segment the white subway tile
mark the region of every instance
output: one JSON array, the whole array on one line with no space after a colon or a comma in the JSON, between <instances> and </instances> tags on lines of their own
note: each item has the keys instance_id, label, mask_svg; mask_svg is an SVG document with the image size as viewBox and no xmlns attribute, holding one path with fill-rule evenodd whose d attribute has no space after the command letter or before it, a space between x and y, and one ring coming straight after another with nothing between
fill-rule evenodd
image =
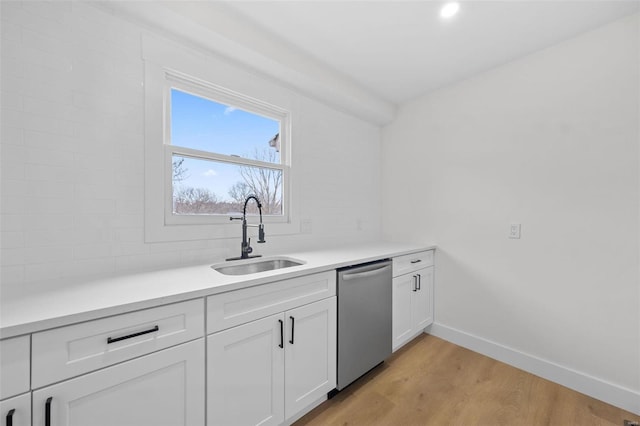
<instances>
[{"instance_id":1,"label":"white subway tile","mask_svg":"<svg viewBox=\"0 0 640 426\"><path fill-rule=\"evenodd\" d=\"M24 133L22 128L14 126L6 125L3 122L0 128L0 144L2 145L6 144L21 145L24 143Z\"/></svg>"},{"instance_id":2,"label":"white subway tile","mask_svg":"<svg viewBox=\"0 0 640 426\"><path fill-rule=\"evenodd\" d=\"M122 257L116 257L116 268L117 272L130 272L164 268L178 267L181 266L180 256L179 252L166 252L150 254L126 256Z\"/></svg>"},{"instance_id":3,"label":"white subway tile","mask_svg":"<svg viewBox=\"0 0 640 426\"><path fill-rule=\"evenodd\" d=\"M20 231L2 231L0 234L0 248L6 249L15 248L23 248L25 245L25 233Z\"/></svg>"},{"instance_id":4,"label":"white subway tile","mask_svg":"<svg viewBox=\"0 0 640 426\"><path fill-rule=\"evenodd\" d=\"M36 49L48 53L62 55L66 57L70 57L73 50L71 44L67 41L49 36L39 32L26 28L22 29L22 44L27 47Z\"/></svg>"},{"instance_id":5,"label":"white subway tile","mask_svg":"<svg viewBox=\"0 0 640 426\"><path fill-rule=\"evenodd\" d=\"M22 1L2 1L0 4L0 15L2 19L3 26L5 22L11 22L18 21L21 14L24 13L22 7Z\"/></svg>"},{"instance_id":6,"label":"white subway tile","mask_svg":"<svg viewBox=\"0 0 640 426\"><path fill-rule=\"evenodd\" d=\"M114 253L113 245L109 243L104 243L100 244L78 244L74 245L73 250L73 255L74 259L80 260L98 258L112 257Z\"/></svg>"},{"instance_id":7,"label":"white subway tile","mask_svg":"<svg viewBox=\"0 0 640 426\"><path fill-rule=\"evenodd\" d=\"M75 151L80 142L72 137L35 131L28 129L24 131L24 141L25 145L31 147L39 149L66 151L64 152Z\"/></svg>"},{"instance_id":8,"label":"white subway tile","mask_svg":"<svg viewBox=\"0 0 640 426\"><path fill-rule=\"evenodd\" d=\"M114 241L119 242L124 242L128 243L133 242L144 242L144 230L141 228L120 228L113 230Z\"/></svg>"},{"instance_id":9,"label":"white subway tile","mask_svg":"<svg viewBox=\"0 0 640 426\"><path fill-rule=\"evenodd\" d=\"M52 262L48 263L43 263L25 264L25 275L24 279L26 283L33 283L48 280L56 280L64 277L62 263L58 262Z\"/></svg>"},{"instance_id":10,"label":"white subway tile","mask_svg":"<svg viewBox=\"0 0 640 426\"><path fill-rule=\"evenodd\" d=\"M78 199L111 199L115 201L118 195L118 190L114 185L110 184L97 185L93 184L88 184L83 182L74 184L73 189L74 196Z\"/></svg>"},{"instance_id":11,"label":"white subway tile","mask_svg":"<svg viewBox=\"0 0 640 426\"><path fill-rule=\"evenodd\" d=\"M21 145L8 144L0 145L0 157L2 161L2 166L7 165L10 163L24 163L26 156L26 148Z\"/></svg>"},{"instance_id":12,"label":"white subway tile","mask_svg":"<svg viewBox=\"0 0 640 426\"><path fill-rule=\"evenodd\" d=\"M59 23L62 25L69 25L71 11L72 9L70 1L60 0L49 1L35 0L27 0L23 2L23 8L25 12L41 17L45 19Z\"/></svg>"},{"instance_id":13,"label":"white subway tile","mask_svg":"<svg viewBox=\"0 0 640 426\"><path fill-rule=\"evenodd\" d=\"M144 228L144 217L139 214L117 214L112 220L111 224L115 228Z\"/></svg>"},{"instance_id":14,"label":"white subway tile","mask_svg":"<svg viewBox=\"0 0 640 426\"><path fill-rule=\"evenodd\" d=\"M26 128L34 131L48 133L65 136L73 136L73 122L70 120L65 120L43 116L38 114L33 114L25 112L23 115L23 126Z\"/></svg>"},{"instance_id":15,"label":"white subway tile","mask_svg":"<svg viewBox=\"0 0 640 426\"><path fill-rule=\"evenodd\" d=\"M111 257L106 258L84 259L78 260L64 264L63 273L65 277L75 278L76 277L90 277L109 276L115 274L115 259Z\"/></svg>"},{"instance_id":16,"label":"white subway tile","mask_svg":"<svg viewBox=\"0 0 640 426\"><path fill-rule=\"evenodd\" d=\"M0 250L0 261L3 266L21 265L24 264L25 259L24 252L24 248L18 248L4 249L4 248Z\"/></svg>"},{"instance_id":17,"label":"white subway tile","mask_svg":"<svg viewBox=\"0 0 640 426\"><path fill-rule=\"evenodd\" d=\"M64 245L60 246L40 247L28 247L24 249L25 264L36 264L56 262L62 262L71 261L73 258L73 248L69 245Z\"/></svg>"},{"instance_id":18,"label":"white subway tile","mask_svg":"<svg viewBox=\"0 0 640 426\"><path fill-rule=\"evenodd\" d=\"M26 176L26 169L25 165L21 162L16 162L0 161L0 179L23 180Z\"/></svg>"},{"instance_id":19,"label":"white subway tile","mask_svg":"<svg viewBox=\"0 0 640 426\"><path fill-rule=\"evenodd\" d=\"M25 164L25 179L33 181L51 181L70 184L76 181L77 174L76 171L68 167L62 166L56 166L41 164Z\"/></svg>"},{"instance_id":20,"label":"white subway tile","mask_svg":"<svg viewBox=\"0 0 640 426\"><path fill-rule=\"evenodd\" d=\"M18 24L8 21L4 21L0 26L1 39L5 41L21 42L21 28Z\"/></svg>"},{"instance_id":21,"label":"white subway tile","mask_svg":"<svg viewBox=\"0 0 640 426\"><path fill-rule=\"evenodd\" d=\"M71 53L69 52L50 53L36 48L21 44L18 52L13 51L14 47L12 43L8 43L11 50L8 54L11 56L19 58L25 62L36 65L42 68L44 73L50 69L60 71L71 71L73 68Z\"/></svg>"},{"instance_id":22,"label":"white subway tile","mask_svg":"<svg viewBox=\"0 0 640 426\"><path fill-rule=\"evenodd\" d=\"M24 231L24 214L0 214L0 228L4 231Z\"/></svg>"},{"instance_id":23,"label":"white subway tile","mask_svg":"<svg viewBox=\"0 0 640 426\"><path fill-rule=\"evenodd\" d=\"M24 96L23 105L23 111L42 117L59 120L63 120L71 122L80 120L77 109L70 103L68 98L63 100L62 102L36 98L29 96Z\"/></svg>"},{"instance_id":24,"label":"white subway tile","mask_svg":"<svg viewBox=\"0 0 640 426\"><path fill-rule=\"evenodd\" d=\"M24 266L20 265L16 265L14 266L2 266L0 269L0 282L3 288L3 294L10 286L14 285L21 284L25 282L25 273Z\"/></svg>"},{"instance_id":25,"label":"white subway tile","mask_svg":"<svg viewBox=\"0 0 640 426\"><path fill-rule=\"evenodd\" d=\"M2 126L8 126L12 127L23 128L25 124L25 113L19 110L11 109L0 108L0 114Z\"/></svg>"},{"instance_id":26,"label":"white subway tile","mask_svg":"<svg viewBox=\"0 0 640 426\"><path fill-rule=\"evenodd\" d=\"M131 214L138 213L142 214L144 210L144 197L142 193L141 196L137 198L133 199L119 199L116 201L117 207L117 214Z\"/></svg>"},{"instance_id":27,"label":"white subway tile","mask_svg":"<svg viewBox=\"0 0 640 426\"><path fill-rule=\"evenodd\" d=\"M112 216L115 215L116 207L115 200L111 199L89 198L77 199L68 207L72 208L75 213L79 215L89 215L96 214Z\"/></svg>"},{"instance_id":28,"label":"white subway tile","mask_svg":"<svg viewBox=\"0 0 640 426\"><path fill-rule=\"evenodd\" d=\"M141 242L134 242L130 243L124 242L119 242L113 244L113 255L118 257L121 256L127 256L145 254L149 254L149 249L148 244Z\"/></svg>"},{"instance_id":29,"label":"white subway tile","mask_svg":"<svg viewBox=\"0 0 640 426\"><path fill-rule=\"evenodd\" d=\"M66 230L66 232L70 232L74 224L74 218L70 213L51 215L53 214L43 214L39 212L26 212L23 219L24 229L36 232L42 230L57 229Z\"/></svg>"},{"instance_id":30,"label":"white subway tile","mask_svg":"<svg viewBox=\"0 0 640 426\"><path fill-rule=\"evenodd\" d=\"M25 181L26 190L25 194L32 197L53 198L57 198L63 200L67 203L67 211L63 211L59 213L68 213L72 202L74 194L70 190L69 186L55 181Z\"/></svg>"},{"instance_id":31,"label":"white subway tile","mask_svg":"<svg viewBox=\"0 0 640 426\"><path fill-rule=\"evenodd\" d=\"M3 86L0 92L0 103L3 108L18 110L23 110L23 97L20 91L11 88L6 86Z\"/></svg>"},{"instance_id":32,"label":"white subway tile","mask_svg":"<svg viewBox=\"0 0 640 426\"><path fill-rule=\"evenodd\" d=\"M41 228L39 229L30 227L24 231L24 238L25 246L29 248L40 247L68 246L72 241L71 239L72 235L72 229L58 228Z\"/></svg>"},{"instance_id":33,"label":"white subway tile","mask_svg":"<svg viewBox=\"0 0 640 426\"><path fill-rule=\"evenodd\" d=\"M71 73L59 72L42 72L41 69L30 64L24 64L23 71L24 80L29 83L20 84L20 90L23 95L65 104L72 102L72 93L70 85L65 83L72 78Z\"/></svg>"},{"instance_id":34,"label":"white subway tile","mask_svg":"<svg viewBox=\"0 0 640 426\"><path fill-rule=\"evenodd\" d=\"M26 212L37 212L43 214L50 214L61 215L72 211L74 200L68 193L66 197L51 196L43 197L39 197L29 196L25 197L24 210ZM54 194L46 194L50 196Z\"/></svg>"},{"instance_id":35,"label":"white subway tile","mask_svg":"<svg viewBox=\"0 0 640 426\"><path fill-rule=\"evenodd\" d=\"M83 244L110 243L113 241L111 229L106 227L102 228L75 227L71 233L70 240L75 244Z\"/></svg>"},{"instance_id":36,"label":"white subway tile","mask_svg":"<svg viewBox=\"0 0 640 426\"><path fill-rule=\"evenodd\" d=\"M24 214L26 212L25 205L25 197L21 194L13 194L19 191L20 186L13 188L11 185L5 186L3 180L3 192L0 198L0 213L8 215Z\"/></svg>"}]
</instances>

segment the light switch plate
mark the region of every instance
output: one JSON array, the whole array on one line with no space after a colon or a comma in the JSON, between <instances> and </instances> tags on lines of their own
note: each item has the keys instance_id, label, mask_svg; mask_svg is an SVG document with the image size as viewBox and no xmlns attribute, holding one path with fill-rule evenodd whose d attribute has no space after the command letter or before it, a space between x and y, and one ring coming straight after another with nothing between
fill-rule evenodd
<instances>
[{"instance_id":1,"label":"light switch plate","mask_svg":"<svg viewBox=\"0 0 640 426\"><path fill-rule=\"evenodd\" d=\"M510 224L509 237L511 239L520 239L521 235L521 224L516 223L512 223Z\"/></svg>"}]
</instances>

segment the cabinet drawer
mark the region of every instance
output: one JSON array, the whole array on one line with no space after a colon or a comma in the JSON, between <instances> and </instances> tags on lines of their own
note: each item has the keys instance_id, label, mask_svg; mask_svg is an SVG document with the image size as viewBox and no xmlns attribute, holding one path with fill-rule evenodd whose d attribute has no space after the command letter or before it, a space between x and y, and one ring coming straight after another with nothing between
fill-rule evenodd
<instances>
[{"instance_id":1,"label":"cabinet drawer","mask_svg":"<svg viewBox=\"0 0 640 426\"><path fill-rule=\"evenodd\" d=\"M393 272L393 276L395 277L418 270L425 267L432 266L434 262L434 250L425 251L396 257L392 258Z\"/></svg>"},{"instance_id":2,"label":"cabinet drawer","mask_svg":"<svg viewBox=\"0 0 640 426\"><path fill-rule=\"evenodd\" d=\"M143 310L78 324L33 334L32 339L33 358L32 369L33 389L136 357L200 337L204 335L204 308L202 299L189 301Z\"/></svg>"},{"instance_id":3,"label":"cabinet drawer","mask_svg":"<svg viewBox=\"0 0 640 426\"><path fill-rule=\"evenodd\" d=\"M336 272L333 270L325 272L261 285L211 296L207 297L207 330L208 334L261 318L289 309L336 295Z\"/></svg>"},{"instance_id":4,"label":"cabinet drawer","mask_svg":"<svg viewBox=\"0 0 640 426\"><path fill-rule=\"evenodd\" d=\"M30 341L29 336L21 336L0 341L0 399L8 398L29 391L30 373Z\"/></svg>"}]
</instances>

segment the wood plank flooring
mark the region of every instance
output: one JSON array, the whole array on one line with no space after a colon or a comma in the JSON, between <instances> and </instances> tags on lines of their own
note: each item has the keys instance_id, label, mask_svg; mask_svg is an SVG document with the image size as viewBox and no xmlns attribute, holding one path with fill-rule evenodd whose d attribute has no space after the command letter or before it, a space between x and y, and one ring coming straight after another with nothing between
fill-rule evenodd
<instances>
[{"instance_id":1,"label":"wood plank flooring","mask_svg":"<svg viewBox=\"0 0 640 426\"><path fill-rule=\"evenodd\" d=\"M317 426L322 425L363 426L484 425L491 426L542 425L570 426L575 425L609 425L622 426L625 419L640 421L640 417L536 376L427 334L423 334L394 354L385 362L330 400L321 405L296 422L295 426Z\"/></svg>"}]
</instances>

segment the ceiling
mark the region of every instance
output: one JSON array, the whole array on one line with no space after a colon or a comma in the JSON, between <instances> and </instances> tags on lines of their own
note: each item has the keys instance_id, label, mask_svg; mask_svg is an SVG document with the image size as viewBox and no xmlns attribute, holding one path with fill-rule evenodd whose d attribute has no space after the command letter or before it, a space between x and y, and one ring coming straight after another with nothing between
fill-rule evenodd
<instances>
[{"instance_id":1,"label":"ceiling","mask_svg":"<svg viewBox=\"0 0 640 426\"><path fill-rule=\"evenodd\" d=\"M122 17L159 30L197 47L248 67L258 73L343 111L378 125L384 125L393 121L398 106L425 93L470 77L639 11L640 0L584 0L576 1L554 0L461 0L459 14L447 22L438 17L444 1L426 0L419 1L385 0L228 0L103 0L94 3Z\"/></svg>"},{"instance_id":2,"label":"ceiling","mask_svg":"<svg viewBox=\"0 0 640 426\"><path fill-rule=\"evenodd\" d=\"M551 0L525 1L462 1L459 14L447 22L439 17L439 11L444 1L303 1L231 1L227 4L259 29L279 38L284 43L342 74L376 96L394 104L400 104L422 94L463 79L536 51L639 10L637 1L573 1Z\"/></svg>"}]
</instances>

